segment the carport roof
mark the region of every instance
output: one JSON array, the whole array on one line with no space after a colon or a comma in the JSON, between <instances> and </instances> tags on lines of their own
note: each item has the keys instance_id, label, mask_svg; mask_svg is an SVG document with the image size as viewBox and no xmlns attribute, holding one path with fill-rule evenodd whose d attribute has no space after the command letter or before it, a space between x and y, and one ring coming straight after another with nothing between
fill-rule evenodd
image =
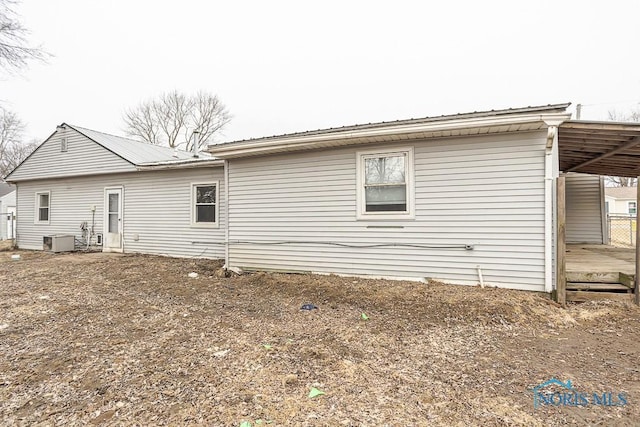
<instances>
[{"instance_id":1,"label":"carport roof","mask_svg":"<svg viewBox=\"0 0 640 427\"><path fill-rule=\"evenodd\" d=\"M558 140L559 152L559 167L562 172L577 172L600 175L631 177L640 177L640 123L629 123L569 120L559 126Z\"/></svg>"}]
</instances>

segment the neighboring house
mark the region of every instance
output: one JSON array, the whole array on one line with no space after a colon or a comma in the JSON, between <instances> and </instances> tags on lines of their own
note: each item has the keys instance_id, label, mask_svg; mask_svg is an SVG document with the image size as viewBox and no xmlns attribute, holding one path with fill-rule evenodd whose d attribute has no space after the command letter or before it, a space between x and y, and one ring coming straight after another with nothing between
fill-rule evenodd
<instances>
[{"instance_id":1,"label":"neighboring house","mask_svg":"<svg viewBox=\"0 0 640 427\"><path fill-rule=\"evenodd\" d=\"M14 186L0 181L0 240L13 239L15 235L15 231L16 194Z\"/></svg>"},{"instance_id":2,"label":"neighboring house","mask_svg":"<svg viewBox=\"0 0 640 427\"><path fill-rule=\"evenodd\" d=\"M435 279L450 283L489 285L551 293L563 262L556 247L568 242L605 243L603 175L627 176L639 168L616 155L640 142L640 125L571 121L566 104L542 106L358 125L218 144L209 147L210 157L182 153L64 124L7 178L17 185L18 217L17 242L21 248L42 249L44 236L61 233L85 240L79 224L89 224L89 244L95 244L94 234L104 234L104 250L216 258L225 258L226 266L244 269L368 276L418 280ZM557 229L566 209L566 240ZM567 179L556 179L565 171Z\"/></svg>"},{"instance_id":3,"label":"neighboring house","mask_svg":"<svg viewBox=\"0 0 640 427\"><path fill-rule=\"evenodd\" d=\"M73 235L80 244L91 246L102 245L103 250L120 252L125 251L177 256L224 257L224 220L219 215L224 203L223 163L202 152L198 155L143 143L67 124L63 124L5 179L17 185L17 245L24 249L42 249L44 237L58 234Z\"/></svg>"},{"instance_id":4,"label":"neighboring house","mask_svg":"<svg viewBox=\"0 0 640 427\"><path fill-rule=\"evenodd\" d=\"M606 212L613 216L636 216L637 212L637 187L605 187L605 196Z\"/></svg>"}]
</instances>

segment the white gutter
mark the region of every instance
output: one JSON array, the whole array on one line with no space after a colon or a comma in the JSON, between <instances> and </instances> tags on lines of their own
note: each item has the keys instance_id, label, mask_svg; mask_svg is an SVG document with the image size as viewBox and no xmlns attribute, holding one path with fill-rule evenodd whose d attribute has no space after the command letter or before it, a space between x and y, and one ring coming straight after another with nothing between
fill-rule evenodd
<instances>
[{"instance_id":1,"label":"white gutter","mask_svg":"<svg viewBox=\"0 0 640 427\"><path fill-rule=\"evenodd\" d=\"M491 128L499 126L537 123L551 121L563 121L571 118L569 113L549 113L547 114L526 114L509 117L492 117L448 120L414 124L406 124L398 125L382 124L378 127L358 130L341 131L331 130L308 135L296 135L277 137L210 146L208 152L218 157L230 158L251 155L266 154L271 152L318 148L322 147L325 143L335 142L334 146L352 144L356 140L366 140L362 142L375 142L366 139L410 134L433 133L482 128Z\"/></svg>"},{"instance_id":2,"label":"white gutter","mask_svg":"<svg viewBox=\"0 0 640 427\"><path fill-rule=\"evenodd\" d=\"M203 167L219 167L224 165L224 161L220 159L214 159L210 160L196 160L198 161L191 160L170 162L162 163L163 162L144 164L140 164L136 166L136 169L140 171L156 170L175 169L200 168Z\"/></svg>"}]
</instances>

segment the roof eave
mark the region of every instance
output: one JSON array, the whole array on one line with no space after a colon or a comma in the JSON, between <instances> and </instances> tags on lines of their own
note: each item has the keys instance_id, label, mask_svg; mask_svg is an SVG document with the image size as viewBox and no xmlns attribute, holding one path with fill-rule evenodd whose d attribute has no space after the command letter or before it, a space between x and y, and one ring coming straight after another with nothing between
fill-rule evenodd
<instances>
[{"instance_id":1,"label":"roof eave","mask_svg":"<svg viewBox=\"0 0 640 427\"><path fill-rule=\"evenodd\" d=\"M205 160L190 160L170 162L163 163L161 162L142 164L137 165L136 168L139 171L157 170L176 169L201 168L202 167L216 167L224 165L224 160L218 159L207 159Z\"/></svg>"},{"instance_id":2,"label":"roof eave","mask_svg":"<svg viewBox=\"0 0 640 427\"><path fill-rule=\"evenodd\" d=\"M500 126L533 123L539 123L544 126L551 123L555 125L571 118L571 113L561 112L563 113L523 114L508 116L495 116L476 118L450 119L419 124L383 125L379 127L360 130L352 130L341 132L329 132L322 134L291 136L285 136L278 138L260 139L220 146L213 145L208 148L209 153L223 159L263 155L279 152L287 152L323 148L330 142L332 147L358 144L379 143L381 138L392 136L467 130L493 128Z\"/></svg>"}]
</instances>

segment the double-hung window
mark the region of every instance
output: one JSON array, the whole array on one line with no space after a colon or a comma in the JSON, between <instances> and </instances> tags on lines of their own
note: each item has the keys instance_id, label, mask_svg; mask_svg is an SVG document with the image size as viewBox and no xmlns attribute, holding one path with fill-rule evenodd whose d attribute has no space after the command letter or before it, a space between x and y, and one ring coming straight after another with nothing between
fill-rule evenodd
<instances>
[{"instance_id":1,"label":"double-hung window","mask_svg":"<svg viewBox=\"0 0 640 427\"><path fill-rule=\"evenodd\" d=\"M191 220L192 226L201 227L218 227L218 182L211 182L213 183L192 184L192 209Z\"/></svg>"},{"instance_id":2,"label":"double-hung window","mask_svg":"<svg viewBox=\"0 0 640 427\"><path fill-rule=\"evenodd\" d=\"M390 151L371 151L358 153L358 165L357 169L358 177L358 207L357 218L362 219L396 219L413 218L414 213L413 186L413 148L403 148Z\"/></svg>"},{"instance_id":3,"label":"double-hung window","mask_svg":"<svg viewBox=\"0 0 640 427\"><path fill-rule=\"evenodd\" d=\"M628 211L629 215L636 215L637 213L637 202L633 201L629 201L628 204Z\"/></svg>"},{"instance_id":4,"label":"double-hung window","mask_svg":"<svg viewBox=\"0 0 640 427\"><path fill-rule=\"evenodd\" d=\"M36 193L35 208L35 224L50 224L50 191Z\"/></svg>"}]
</instances>

